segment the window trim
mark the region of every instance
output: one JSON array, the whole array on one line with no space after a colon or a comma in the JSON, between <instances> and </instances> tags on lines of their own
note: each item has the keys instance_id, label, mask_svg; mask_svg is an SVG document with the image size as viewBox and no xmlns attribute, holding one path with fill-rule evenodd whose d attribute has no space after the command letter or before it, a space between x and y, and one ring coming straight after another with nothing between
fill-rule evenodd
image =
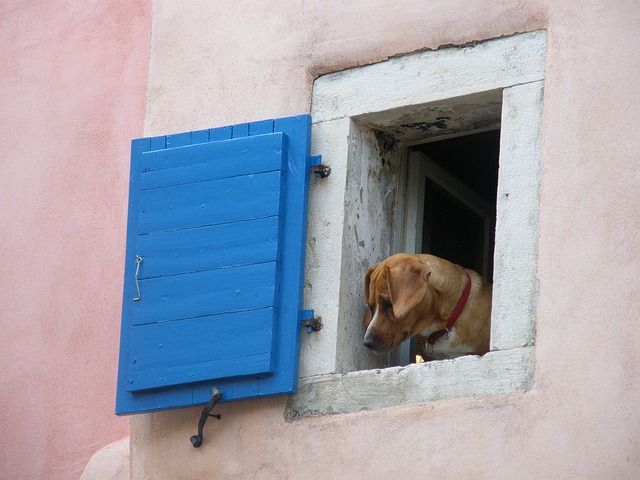
<instances>
[{"instance_id":1,"label":"window trim","mask_svg":"<svg viewBox=\"0 0 640 480\"><path fill-rule=\"evenodd\" d=\"M529 390L533 384L535 324L537 297L537 248L540 170L540 152L546 32L536 31L459 47L415 53L374 64L320 77L314 85L312 150L322 152L324 161L333 167L332 182L310 192L319 205L329 199L335 205L309 213L309 256L305 303L311 305L322 316L325 327L320 335L303 341L298 395L290 396L285 418L291 421L302 416L344 412L461 397L470 397ZM362 125L378 128L411 110L429 109L431 105L453 102L462 97L494 91L502 92L501 136L494 266L495 276L492 318L491 351L482 357L470 356L403 367L352 369L343 365L358 366L359 362L340 358L349 355L348 340L357 339L362 327L354 307L361 300L350 290L345 294L345 285L354 282L346 262L351 262L348 208L352 207L352 198L346 198L349 166L365 156L372 146L361 140L367 134ZM384 258L380 248L370 256ZM397 198L398 210L402 210L404 202ZM355 259L364 265L369 258Z\"/></svg>"}]
</instances>

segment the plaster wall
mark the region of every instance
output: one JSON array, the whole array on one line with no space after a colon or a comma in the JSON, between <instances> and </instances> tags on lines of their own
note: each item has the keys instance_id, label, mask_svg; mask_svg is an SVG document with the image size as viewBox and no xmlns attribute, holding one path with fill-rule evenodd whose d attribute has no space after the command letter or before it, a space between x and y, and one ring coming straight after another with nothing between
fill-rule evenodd
<instances>
[{"instance_id":1,"label":"plaster wall","mask_svg":"<svg viewBox=\"0 0 640 480\"><path fill-rule=\"evenodd\" d=\"M11 0L0 2L0 326L0 478L9 480L78 479L90 457L99 449L129 434L129 420L114 416L114 406L125 237L130 138L142 135L145 101L152 4L146 0L29 1Z\"/></svg>"},{"instance_id":2,"label":"plaster wall","mask_svg":"<svg viewBox=\"0 0 640 480\"><path fill-rule=\"evenodd\" d=\"M188 409L132 417L132 474L134 479L229 478L452 478L637 478L640 471L640 403L639 298L640 218L636 207L640 202L640 137L636 119L640 106L640 61L635 48L640 41L640 7L636 1L556 0L523 2L510 0L311 2L192 1L185 5L163 0L154 3L146 136L309 112L312 80L320 74L383 60L397 54L546 28L548 36L542 133L538 260L539 285L534 384L528 392L446 400L337 415L310 417L288 423L283 418L287 398L275 398L220 405L223 420L207 427L204 445L195 451L188 440L196 425L200 410Z\"/></svg>"}]
</instances>

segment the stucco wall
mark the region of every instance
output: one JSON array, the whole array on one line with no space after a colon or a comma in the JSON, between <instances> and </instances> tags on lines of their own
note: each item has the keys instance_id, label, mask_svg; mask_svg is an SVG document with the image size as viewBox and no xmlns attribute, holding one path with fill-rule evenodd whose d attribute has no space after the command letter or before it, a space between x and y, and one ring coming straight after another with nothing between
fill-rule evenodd
<instances>
[{"instance_id":1,"label":"stucco wall","mask_svg":"<svg viewBox=\"0 0 640 480\"><path fill-rule=\"evenodd\" d=\"M636 119L640 104L640 58L635 52L640 40L640 7L636 1L582 1L419 0L403 2L190 2L186 5L168 1L155 1L145 135L150 135L308 112L313 79L319 74L382 60L392 55L449 44L458 44L540 29L549 31L543 121L535 383L528 393L460 399L284 422L284 397L222 405L223 420L208 426L204 445L195 451L188 440L195 430L199 410L190 409L139 416L132 419L132 478L426 478L637 478L640 467L640 381L638 340L640 220L636 207L640 202L640 144Z\"/></svg>"},{"instance_id":2,"label":"stucco wall","mask_svg":"<svg viewBox=\"0 0 640 480\"><path fill-rule=\"evenodd\" d=\"M188 438L195 433L199 408L131 417L131 454L133 479L296 478L637 478L640 471L640 362L639 337L640 197L639 82L640 6L637 1L494 0L372 1L350 2L153 1L152 41L149 60L150 1L12 2L0 4L0 206L0 297L1 357L0 394L0 478L78 478L91 454L128 433L128 420L113 416L124 248L130 138L309 112L313 79L324 73L378 61L397 54L542 29L549 31L543 121L535 383L526 394L460 399L284 422L285 397L221 405L224 420L207 425L203 447L193 450Z\"/></svg>"},{"instance_id":3,"label":"stucco wall","mask_svg":"<svg viewBox=\"0 0 640 480\"><path fill-rule=\"evenodd\" d=\"M151 15L151 1L35 1L13 0L0 2L0 248L0 430L0 479L78 479L93 452L129 434L129 420L115 417L114 412L126 216L130 139L142 133L145 104Z\"/></svg>"}]
</instances>

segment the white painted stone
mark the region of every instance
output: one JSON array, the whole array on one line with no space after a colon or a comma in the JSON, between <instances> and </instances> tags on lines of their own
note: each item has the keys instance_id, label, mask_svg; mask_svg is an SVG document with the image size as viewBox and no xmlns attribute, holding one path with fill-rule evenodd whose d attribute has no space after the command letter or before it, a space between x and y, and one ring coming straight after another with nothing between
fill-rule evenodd
<instances>
[{"instance_id":1,"label":"white painted stone","mask_svg":"<svg viewBox=\"0 0 640 480\"><path fill-rule=\"evenodd\" d=\"M460 397L471 397L500 394L529 390L533 384L534 347L525 347L506 351L491 352L483 356L465 356L454 359L397 367L311 377L301 380L298 394L290 397L285 416L289 421L306 416L350 412L408 404L422 403Z\"/></svg>"},{"instance_id":2,"label":"white painted stone","mask_svg":"<svg viewBox=\"0 0 640 480\"><path fill-rule=\"evenodd\" d=\"M540 137L543 97L543 81L506 88L504 92L500 153L494 265L494 283L492 317L491 350L504 350L533 344L535 339L535 321L538 286L537 272L539 191L540 177Z\"/></svg>"},{"instance_id":3,"label":"white painted stone","mask_svg":"<svg viewBox=\"0 0 640 480\"><path fill-rule=\"evenodd\" d=\"M385 62L339 72L318 78L314 84L312 112L315 121L319 122L331 119L389 110L492 90L543 79L546 47L546 32L538 31L479 43L464 47L443 48L435 51L426 51L392 58Z\"/></svg>"},{"instance_id":4,"label":"white painted stone","mask_svg":"<svg viewBox=\"0 0 640 480\"><path fill-rule=\"evenodd\" d=\"M318 334L303 334L301 342L300 377L322 373L332 373L336 371L335 358L338 324L340 277L342 258L342 234L345 214L344 203L347 165L349 128L350 120L346 118L312 125L312 155L321 154L323 163L331 166L331 175L323 179L312 177L310 186L304 295L305 308L313 308L316 315L320 316L324 326Z\"/></svg>"},{"instance_id":5,"label":"white painted stone","mask_svg":"<svg viewBox=\"0 0 640 480\"><path fill-rule=\"evenodd\" d=\"M371 130L352 121L349 138L349 147L344 207L345 211L345 220L342 238L342 256L339 322L336 357L336 374L357 370L389 366L389 355L378 355L363 347L363 314L365 310L364 293L364 278L367 271L373 264L393 253L394 237L393 237L397 206L397 193L399 162L396 149L376 137Z\"/></svg>"}]
</instances>

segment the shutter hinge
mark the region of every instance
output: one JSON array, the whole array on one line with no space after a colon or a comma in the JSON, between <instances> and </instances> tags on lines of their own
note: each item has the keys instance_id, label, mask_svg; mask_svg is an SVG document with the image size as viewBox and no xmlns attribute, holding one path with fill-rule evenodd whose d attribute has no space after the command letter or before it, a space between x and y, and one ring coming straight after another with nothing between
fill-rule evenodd
<instances>
[{"instance_id":1,"label":"shutter hinge","mask_svg":"<svg viewBox=\"0 0 640 480\"><path fill-rule=\"evenodd\" d=\"M310 166L311 170L317 177L324 178L328 177L331 173L331 167L327 165L321 163L322 158L321 154L317 156L313 156L309 157Z\"/></svg>"},{"instance_id":2,"label":"shutter hinge","mask_svg":"<svg viewBox=\"0 0 640 480\"><path fill-rule=\"evenodd\" d=\"M315 317L314 309L306 309L308 310L303 310L302 315L303 326L307 327L307 333L309 334L313 332L317 332L322 329L323 325L320 317Z\"/></svg>"}]
</instances>

